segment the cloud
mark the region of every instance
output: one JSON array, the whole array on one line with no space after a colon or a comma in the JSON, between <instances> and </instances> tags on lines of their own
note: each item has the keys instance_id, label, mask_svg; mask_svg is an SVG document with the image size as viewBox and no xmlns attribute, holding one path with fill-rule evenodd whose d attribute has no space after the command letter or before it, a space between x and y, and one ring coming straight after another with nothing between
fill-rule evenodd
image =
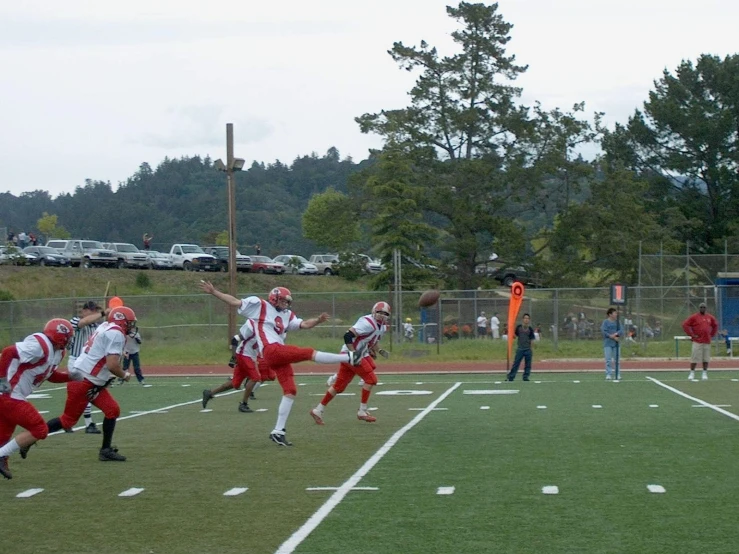
<instances>
[{"instance_id":1,"label":"cloud","mask_svg":"<svg viewBox=\"0 0 739 554\"><path fill-rule=\"evenodd\" d=\"M250 116L226 119L225 114L230 110L224 106L210 105L192 105L168 109L158 126L163 132L150 132L129 141L134 144L138 144L149 147L169 149L177 149L207 146L223 146L226 140L225 133L226 123L233 123L235 127L239 129L237 140L240 144L256 143L270 137L274 132L274 125L268 120L255 116Z\"/></svg>"}]
</instances>

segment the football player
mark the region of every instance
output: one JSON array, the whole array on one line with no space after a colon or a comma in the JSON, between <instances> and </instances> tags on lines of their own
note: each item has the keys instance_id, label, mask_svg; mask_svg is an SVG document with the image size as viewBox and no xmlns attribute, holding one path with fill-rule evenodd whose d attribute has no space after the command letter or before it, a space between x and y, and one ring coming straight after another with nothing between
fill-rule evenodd
<instances>
[{"instance_id":1,"label":"football player","mask_svg":"<svg viewBox=\"0 0 739 554\"><path fill-rule=\"evenodd\" d=\"M98 457L100 461L125 461L126 457L118 453L117 449L112 446L112 439L117 419L120 414L120 407L107 388L117 377L126 382L131 378L130 372L123 370L121 364L126 336L136 328L136 315L130 307L122 306L109 310L107 321L98 327L85 346L80 356L76 359L73 367L69 369L70 375L81 377L79 381L69 382L67 386L67 398L63 414L46 422L50 432L72 427L76 424L89 401L103 412L104 416L102 427L102 444Z\"/></svg>"},{"instance_id":2,"label":"football player","mask_svg":"<svg viewBox=\"0 0 739 554\"><path fill-rule=\"evenodd\" d=\"M347 351L351 348L365 353L361 360L360 365L355 367L345 363L341 364L335 379L330 380L328 390L319 404L309 412L317 424L324 425L323 416L326 405L339 393L343 392L356 374L362 378L362 388L361 399L357 418L362 421L375 422L376 418L368 413L368 402L373 386L377 384L377 378L375 373L376 365L374 361L378 353L387 357L387 352L378 348L378 343L387 330L387 325L391 312L390 304L384 302L377 302L373 307L371 313L360 317L354 325L345 333L342 351Z\"/></svg>"},{"instance_id":3,"label":"football player","mask_svg":"<svg viewBox=\"0 0 739 554\"><path fill-rule=\"evenodd\" d=\"M70 381L70 374L58 370L68 344L74 333L73 327L67 319L51 319L45 326L42 332L30 335L23 340L3 349L0 355L0 444L4 445L0 450L0 473L7 479L13 478L8 465L8 456L21 450L23 458L27 448L37 441L45 439L49 433L46 423L35 407L26 398L46 380L55 383L62 383ZM11 440L12 435L17 425L26 429Z\"/></svg>"},{"instance_id":4,"label":"football player","mask_svg":"<svg viewBox=\"0 0 739 554\"><path fill-rule=\"evenodd\" d=\"M300 319L291 309L292 297L290 291L284 287L275 287L270 292L267 301L253 295L241 300L218 290L213 284L207 281L201 281L200 288L205 292L236 308L239 314L253 321L256 327L259 349L267 365L275 372L283 392L275 427L270 434L270 440L281 446L293 446L286 438L286 425L297 391L292 364L310 360L323 364L346 363L352 365L360 365L364 351L347 350L340 354L327 353L310 348L284 344L287 332L303 329L310 329L328 320L329 316L326 312L312 319Z\"/></svg>"}]
</instances>

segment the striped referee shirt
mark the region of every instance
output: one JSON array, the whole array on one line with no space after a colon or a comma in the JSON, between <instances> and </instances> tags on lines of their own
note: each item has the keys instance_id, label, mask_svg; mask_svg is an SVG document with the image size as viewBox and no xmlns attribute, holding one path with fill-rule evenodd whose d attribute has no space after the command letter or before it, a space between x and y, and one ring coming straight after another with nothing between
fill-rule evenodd
<instances>
[{"instance_id":1,"label":"striped referee shirt","mask_svg":"<svg viewBox=\"0 0 739 554\"><path fill-rule=\"evenodd\" d=\"M74 336L68 349L70 356L76 358L80 356L86 343L96 330L100 323L92 323L83 327L79 327L79 322L81 318L77 315L69 320L74 330Z\"/></svg>"}]
</instances>

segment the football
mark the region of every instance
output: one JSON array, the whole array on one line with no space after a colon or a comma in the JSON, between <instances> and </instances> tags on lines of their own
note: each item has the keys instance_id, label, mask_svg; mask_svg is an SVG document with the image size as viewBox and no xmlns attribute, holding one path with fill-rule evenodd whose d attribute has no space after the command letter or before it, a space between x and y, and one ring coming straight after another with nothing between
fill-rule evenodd
<instances>
[{"instance_id":1,"label":"football","mask_svg":"<svg viewBox=\"0 0 739 554\"><path fill-rule=\"evenodd\" d=\"M440 297L440 292L437 290L428 290L423 292L418 302L419 307L429 307L435 305L438 301Z\"/></svg>"}]
</instances>

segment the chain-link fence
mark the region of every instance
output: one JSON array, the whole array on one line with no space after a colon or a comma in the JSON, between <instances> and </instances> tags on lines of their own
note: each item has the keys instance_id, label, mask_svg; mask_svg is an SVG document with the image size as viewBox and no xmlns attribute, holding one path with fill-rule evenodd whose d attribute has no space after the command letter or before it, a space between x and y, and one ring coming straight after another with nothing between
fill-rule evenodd
<instances>
[{"instance_id":1,"label":"chain-link fence","mask_svg":"<svg viewBox=\"0 0 739 554\"><path fill-rule=\"evenodd\" d=\"M430 308L418 308L419 292L402 292L402 313L392 313L392 340L444 345L450 341L465 339L479 339L477 321L483 312L486 323L485 338L491 338L490 317L498 315L501 337L507 333L509 290L502 288L492 290L442 291L440 303ZM644 344L653 341L671 341L684 334L681 325L685 318L697 311L699 303L706 302L709 313L715 314L721 328L730 328L731 336L739 336L739 320L733 316L728 321L722 315L734 313L728 306L739 301L738 286L682 286L672 285L664 287L645 286L628 288L628 304L620 309L620 317L630 335L627 339ZM156 296L126 296L126 304L134 309L150 344L203 340L227 341L227 306L209 294ZM552 342L555 348L562 341L594 341L602 339L600 328L609 304L610 288L582 288L578 289L527 289L518 318L529 312L533 325L543 340ZM298 316L308 318L327 311L330 321L316 328L313 334L340 342L345 331L362 315L369 313L374 303L380 300L393 301L388 293L365 292L361 293L298 293L292 306ZM53 317L72 317L80 303L77 298L0 301L0 344L7 345L41 329L45 322ZM409 318L414 328L413 339L403 339L403 325Z\"/></svg>"}]
</instances>

